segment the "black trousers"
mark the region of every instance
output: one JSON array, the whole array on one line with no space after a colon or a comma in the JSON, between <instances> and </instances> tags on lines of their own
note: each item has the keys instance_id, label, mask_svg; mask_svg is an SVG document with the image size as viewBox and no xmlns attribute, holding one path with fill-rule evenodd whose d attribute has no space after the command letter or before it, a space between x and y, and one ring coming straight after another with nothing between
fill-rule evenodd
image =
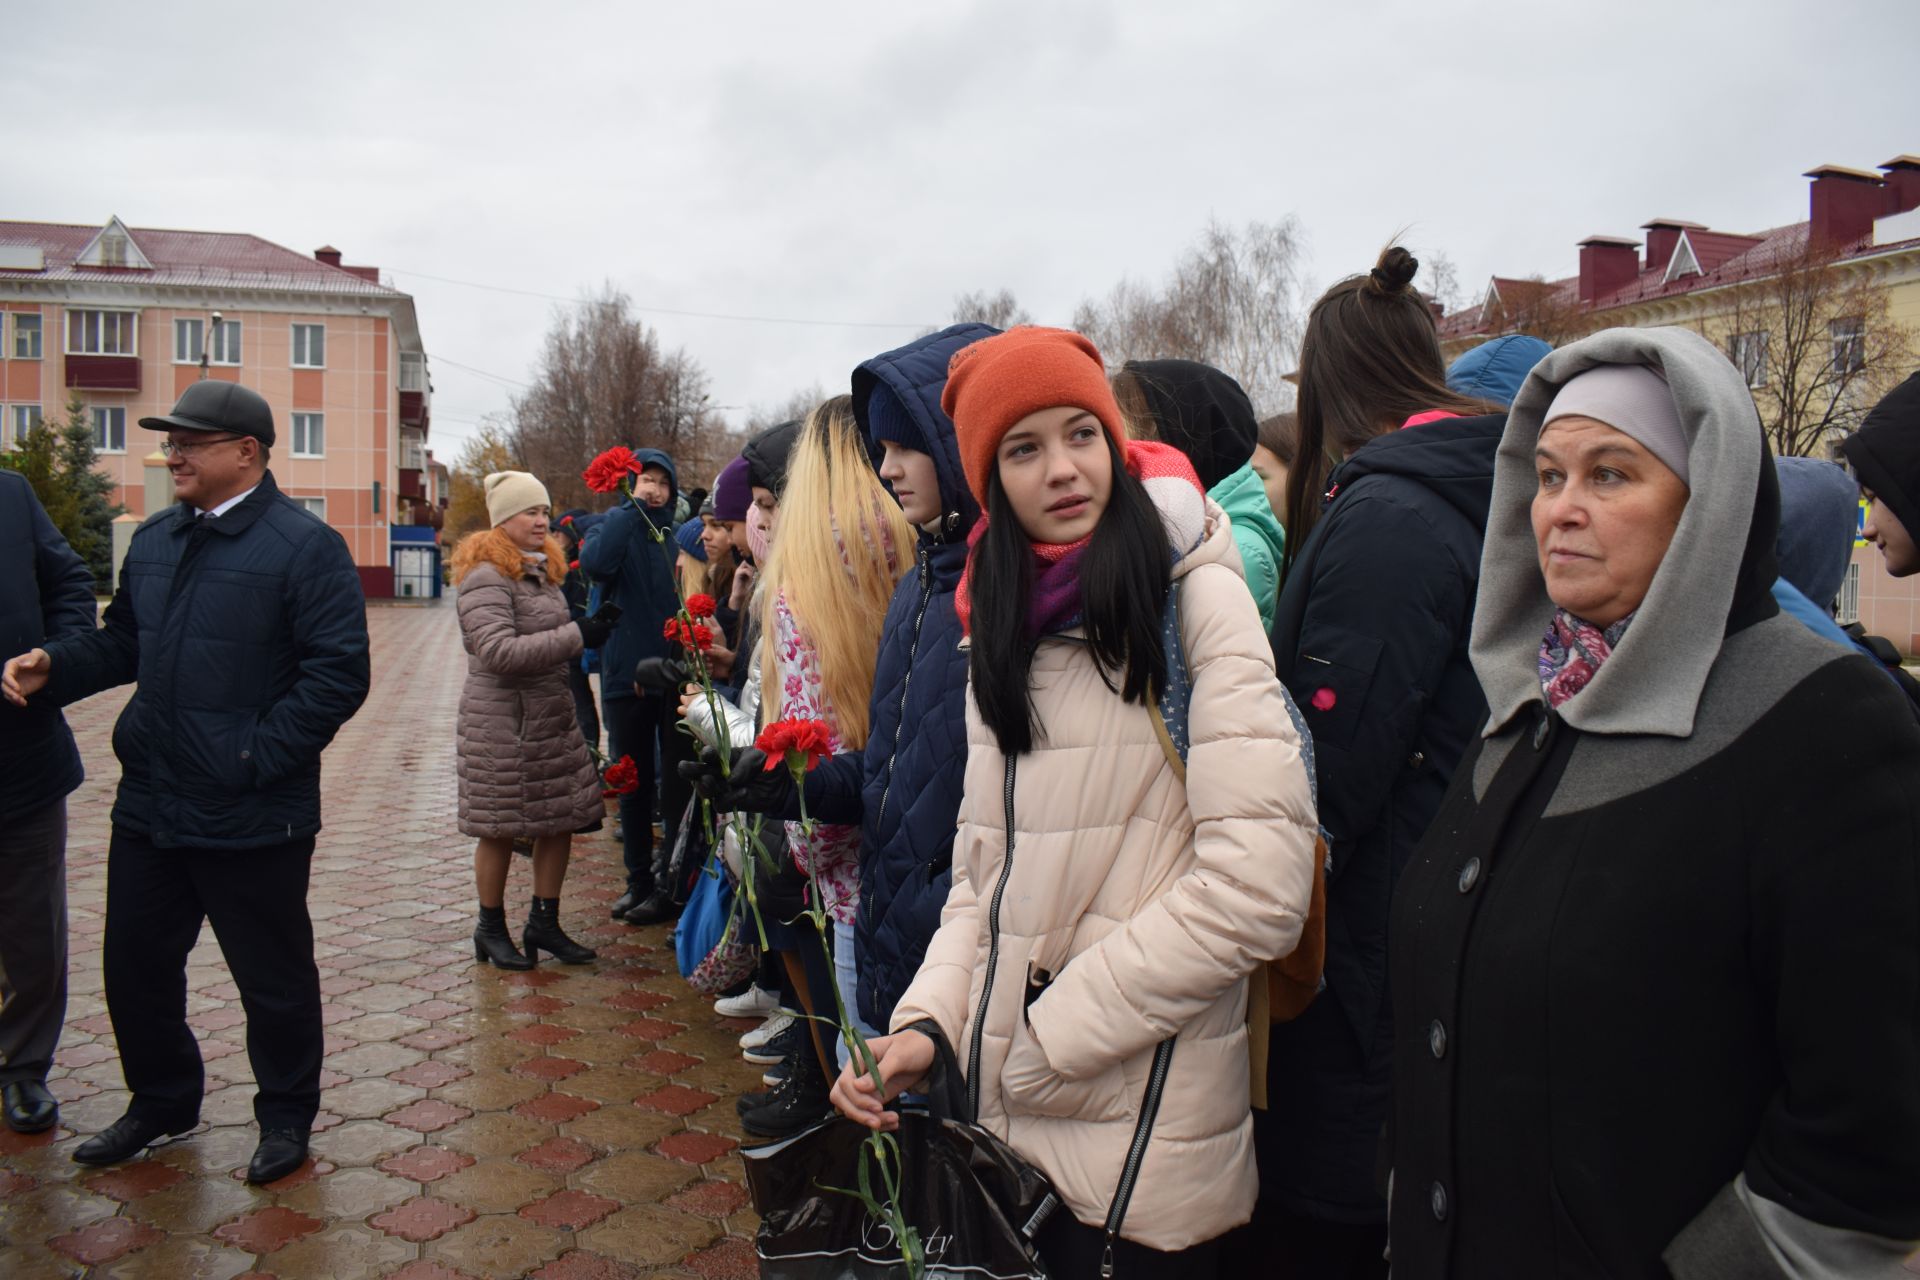
<instances>
[{"instance_id":1,"label":"black trousers","mask_svg":"<svg viewBox=\"0 0 1920 1280\"><path fill-rule=\"evenodd\" d=\"M1056 1280L1078 1280L1100 1277L1105 1249L1105 1232L1082 1224L1066 1208L1060 1208L1044 1223L1034 1242L1049 1273ZM1219 1265L1219 1241L1210 1241L1173 1253L1157 1251L1122 1238L1114 1243L1113 1280L1210 1280L1223 1274ZM1266 1271L1251 1271L1246 1276L1267 1275Z\"/></svg>"},{"instance_id":2,"label":"black trousers","mask_svg":"<svg viewBox=\"0 0 1920 1280\"><path fill-rule=\"evenodd\" d=\"M1257 1206L1252 1222L1222 1237L1223 1275L1270 1275L1279 1280L1387 1280L1389 1268L1384 1256L1388 1232L1385 1224L1355 1224L1337 1223L1286 1211L1267 1202Z\"/></svg>"},{"instance_id":3,"label":"black trousers","mask_svg":"<svg viewBox=\"0 0 1920 1280\"><path fill-rule=\"evenodd\" d=\"M66 803L65 798L28 813L0 815L0 913L0 1084L45 1081L65 1018L68 956L65 867Z\"/></svg>"},{"instance_id":4,"label":"black trousers","mask_svg":"<svg viewBox=\"0 0 1920 1280\"><path fill-rule=\"evenodd\" d=\"M692 787L678 776L677 763L694 757L690 738L678 728L677 700L658 695L609 694L607 677L603 674L603 717L608 731L608 754L614 759L630 755L637 768L641 785L620 800L624 860L628 889L640 897L652 893L657 880L652 829L657 803L662 822L664 848L672 849Z\"/></svg>"},{"instance_id":5,"label":"black trousers","mask_svg":"<svg viewBox=\"0 0 1920 1280\"><path fill-rule=\"evenodd\" d=\"M584 739L589 747L597 751L600 747L601 731L600 717L588 674L576 659L568 663L569 685L575 707L577 719Z\"/></svg>"},{"instance_id":6,"label":"black trousers","mask_svg":"<svg viewBox=\"0 0 1920 1280\"><path fill-rule=\"evenodd\" d=\"M317 1112L323 1045L321 998L307 898L313 838L247 850L157 849L142 835L115 827L110 841L104 957L105 995L127 1083L133 1094L129 1114L178 1130L197 1120L204 1089L204 1069L195 1034L187 1022L186 962L204 920L210 922L241 996L246 1018L246 1045L256 1081L255 1116L262 1128L309 1129Z\"/></svg>"}]
</instances>

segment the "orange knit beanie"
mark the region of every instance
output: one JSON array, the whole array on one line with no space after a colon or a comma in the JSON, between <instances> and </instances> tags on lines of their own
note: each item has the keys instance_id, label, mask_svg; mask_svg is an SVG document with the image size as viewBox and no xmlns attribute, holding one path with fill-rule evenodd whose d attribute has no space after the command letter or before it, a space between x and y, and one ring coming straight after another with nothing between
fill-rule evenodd
<instances>
[{"instance_id":1,"label":"orange knit beanie","mask_svg":"<svg viewBox=\"0 0 1920 1280\"><path fill-rule=\"evenodd\" d=\"M966 346L952 355L941 407L954 422L960 456L969 486L983 510L987 506L988 481L1002 437L1018 422L1033 412L1070 405L1094 414L1124 455L1127 442L1125 423L1107 379L1102 358L1092 342L1078 333L1054 328L1022 326Z\"/></svg>"}]
</instances>

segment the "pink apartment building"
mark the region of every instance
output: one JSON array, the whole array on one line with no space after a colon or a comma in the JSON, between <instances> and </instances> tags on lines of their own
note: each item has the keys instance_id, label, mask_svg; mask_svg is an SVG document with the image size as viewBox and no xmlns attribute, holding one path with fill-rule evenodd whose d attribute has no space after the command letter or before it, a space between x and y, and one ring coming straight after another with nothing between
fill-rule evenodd
<instances>
[{"instance_id":1,"label":"pink apartment building","mask_svg":"<svg viewBox=\"0 0 1920 1280\"><path fill-rule=\"evenodd\" d=\"M306 256L247 234L128 228L115 217L102 226L0 222L0 435L9 448L41 419L64 419L70 397L80 398L93 424L102 468L119 484L115 500L134 515L149 516L149 467L158 464L156 434L138 426L139 417L165 413L188 384L203 376L239 382L262 393L274 409L277 438L270 465L280 488L338 529L349 544L368 596L430 595L427 578L448 493L426 447L431 390L413 298L382 283L375 267L342 265L340 251L327 247Z\"/></svg>"}]
</instances>

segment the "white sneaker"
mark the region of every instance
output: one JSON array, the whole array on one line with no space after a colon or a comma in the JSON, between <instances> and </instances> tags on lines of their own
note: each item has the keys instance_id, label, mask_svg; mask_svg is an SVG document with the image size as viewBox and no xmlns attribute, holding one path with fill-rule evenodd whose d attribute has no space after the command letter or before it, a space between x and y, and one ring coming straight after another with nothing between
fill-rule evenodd
<instances>
[{"instance_id":1,"label":"white sneaker","mask_svg":"<svg viewBox=\"0 0 1920 1280\"><path fill-rule=\"evenodd\" d=\"M784 1009L775 1009L760 1026L740 1036L739 1045L744 1050L753 1050L762 1048L775 1037L792 1025L795 1020L794 1014Z\"/></svg>"},{"instance_id":2,"label":"white sneaker","mask_svg":"<svg viewBox=\"0 0 1920 1280\"><path fill-rule=\"evenodd\" d=\"M748 990L740 995L716 1000L713 1007L717 1016L741 1018L764 1018L780 1008L778 993L750 985Z\"/></svg>"}]
</instances>

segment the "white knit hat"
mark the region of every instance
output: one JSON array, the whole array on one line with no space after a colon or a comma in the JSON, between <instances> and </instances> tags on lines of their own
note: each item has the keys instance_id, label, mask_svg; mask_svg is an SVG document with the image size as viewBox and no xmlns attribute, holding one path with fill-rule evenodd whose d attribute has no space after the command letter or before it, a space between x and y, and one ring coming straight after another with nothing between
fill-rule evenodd
<instances>
[{"instance_id":1,"label":"white knit hat","mask_svg":"<svg viewBox=\"0 0 1920 1280\"><path fill-rule=\"evenodd\" d=\"M490 523L494 528L511 518L535 506L551 506L548 491L540 481L529 473L518 471L505 471L487 475L483 481Z\"/></svg>"}]
</instances>

